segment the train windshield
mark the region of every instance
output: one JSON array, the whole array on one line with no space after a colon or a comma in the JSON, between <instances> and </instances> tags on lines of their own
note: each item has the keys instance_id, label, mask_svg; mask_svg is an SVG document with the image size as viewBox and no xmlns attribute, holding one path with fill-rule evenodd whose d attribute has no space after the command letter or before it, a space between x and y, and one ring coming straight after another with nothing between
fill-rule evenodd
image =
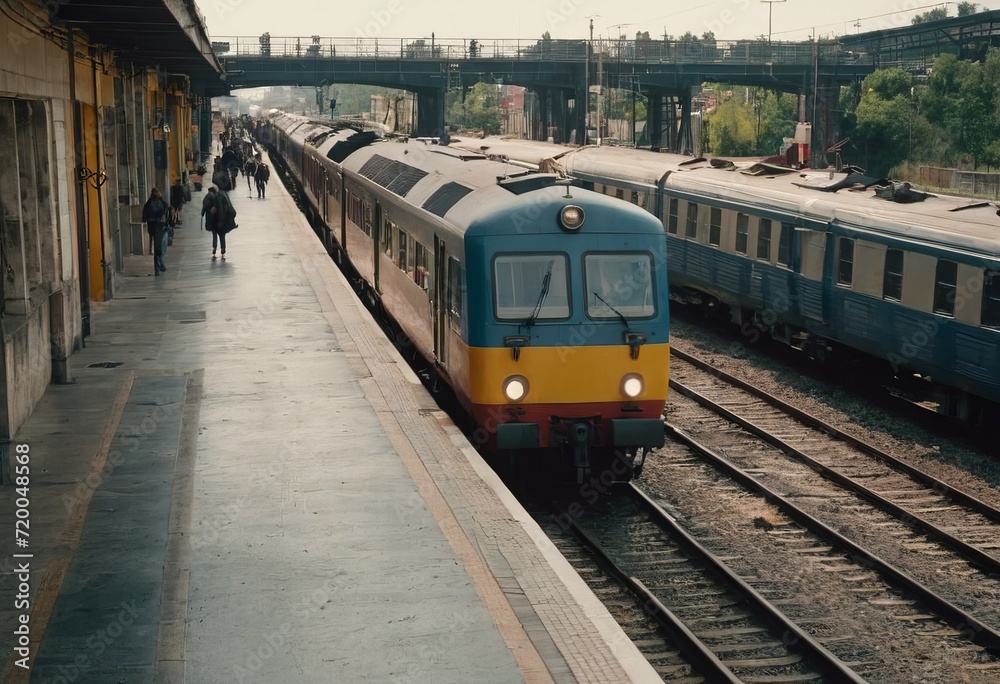
<instances>
[{"instance_id":1,"label":"train windshield","mask_svg":"<svg viewBox=\"0 0 1000 684\"><path fill-rule=\"evenodd\" d=\"M568 292L567 259L564 254L510 254L497 256L494 263L496 316L500 320L527 320L564 319L569 317L570 311Z\"/></svg>"},{"instance_id":2,"label":"train windshield","mask_svg":"<svg viewBox=\"0 0 1000 684\"><path fill-rule=\"evenodd\" d=\"M616 318L624 316L630 319L656 316L656 304L654 296L652 276L652 255L648 253L616 253L590 253L585 256L585 285L587 293L587 316L597 319Z\"/></svg>"}]
</instances>

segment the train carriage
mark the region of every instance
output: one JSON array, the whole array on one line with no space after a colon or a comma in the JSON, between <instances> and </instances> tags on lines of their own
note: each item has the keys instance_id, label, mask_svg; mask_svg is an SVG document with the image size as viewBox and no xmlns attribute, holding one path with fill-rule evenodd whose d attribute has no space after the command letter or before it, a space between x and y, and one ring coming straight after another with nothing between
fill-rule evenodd
<instances>
[{"instance_id":1,"label":"train carriage","mask_svg":"<svg viewBox=\"0 0 1000 684\"><path fill-rule=\"evenodd\" d=\"M486 451L518 457L529 469L573 472L578 482L598 473L604 478L629 479L650 449L663 443L662 413L667 390L669 362L669 328L666 249L658 221L647 212L558 179L554 174L532 173L428 141L386 142L368 138L342 156L333 152L337 144L348 147L362 133L317 131L291 117L276 122L276 149L295 159L303 190L324 239L331 237L359 275L362 297L386 310L456 395L473 422L472 438Z\"/></svg>"},{"instance_id":2,"label":"train carriage","mask_svg":"<svg viewBox=\"0 0 1000 684\"><path fill-rule=\"evenodd\" d=\"M672 298L727 311L748 335L768 334L825 361L835 350L849 348L886 360L900 377L919 378L942 412L973 422L997 412L1000 390L1000 222L991 203L943 196L907 203L893 201L893 185L881 185L879 197L865 178L844 173L798 171L755 163L743 164L616 148L551 148L547 159L542 144L486 139L474 145L519 161L556 169L581 180L594 190L640 206L659 218L667 238ZM903 189L898 195L909 201L922 197Z\"/></svg>"}]
</instances>

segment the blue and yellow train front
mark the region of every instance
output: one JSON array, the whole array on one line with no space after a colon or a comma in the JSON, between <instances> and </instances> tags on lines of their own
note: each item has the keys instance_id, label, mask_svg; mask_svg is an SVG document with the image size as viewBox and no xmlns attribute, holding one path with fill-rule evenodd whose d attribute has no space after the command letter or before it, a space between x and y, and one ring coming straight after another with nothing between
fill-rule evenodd
<instances>
[{"instance_id":1,"label":"blue and yellow train front","mask_svg":"<svg viewBox=\"0 0 1000 684\"><path fill-rule=\"evenodd\" d=\"M536 215L518 224L505 215L501 223L477 225L466 236L469 329L468 350L469 406L477 428L475 437L490 451L521 454L546 461L537 468L575 471L578 481L595 472L617 480L629 479L649 449L664 444L662 413L667 393L669 370L669 320L665 238L658 221L647 213L618 201L581 190L569 198L551 194L548 201L535 200Z\"/></svg>"}]
</instances>

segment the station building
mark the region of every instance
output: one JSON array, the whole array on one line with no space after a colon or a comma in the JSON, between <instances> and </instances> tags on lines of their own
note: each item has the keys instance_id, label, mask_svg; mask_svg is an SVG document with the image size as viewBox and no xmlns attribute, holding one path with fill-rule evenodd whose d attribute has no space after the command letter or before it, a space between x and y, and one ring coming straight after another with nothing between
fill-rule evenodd
<instances>
[{"instance_id":1,"label":"station building","mask_svg":"<svg viewBox=\"0 0 1000 684\"><path fill-rule=\"evenodd\" d=\"M78 0L4 0L0 20L0 247L0 369L3 391L0 395L0 462L7 464L7 443L23 424L49 383L73 382L69 358L91 335L91 304L116 297L126 254L148 254L148 238L141 222L141 209L154 186L169 200L172 185L184 185L211 148L210 97L226 92L222 67L213 55L204 20L193 0L138 0L110 5Z\"/></svg>"}]
</instances>

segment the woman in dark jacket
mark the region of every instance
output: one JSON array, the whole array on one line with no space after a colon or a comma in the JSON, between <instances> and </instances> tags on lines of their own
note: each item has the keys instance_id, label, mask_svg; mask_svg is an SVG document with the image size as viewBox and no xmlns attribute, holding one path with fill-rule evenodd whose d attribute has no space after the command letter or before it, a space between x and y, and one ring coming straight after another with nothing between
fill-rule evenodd
<instances>
[{"instance_id":1,"label":"woman in dark jacket","mask_svg":"<svg viewBox=\"0 0 1000 684\"><path fill-rule=\"evenodd\" d=\"M153 188L149 198L143 207L142 220L146 223L153 247L155 276L166 270L164 260L167 245L168 233L165 226L165 221L168 208L157 188Z\"/></svg>"}]
</instances>

